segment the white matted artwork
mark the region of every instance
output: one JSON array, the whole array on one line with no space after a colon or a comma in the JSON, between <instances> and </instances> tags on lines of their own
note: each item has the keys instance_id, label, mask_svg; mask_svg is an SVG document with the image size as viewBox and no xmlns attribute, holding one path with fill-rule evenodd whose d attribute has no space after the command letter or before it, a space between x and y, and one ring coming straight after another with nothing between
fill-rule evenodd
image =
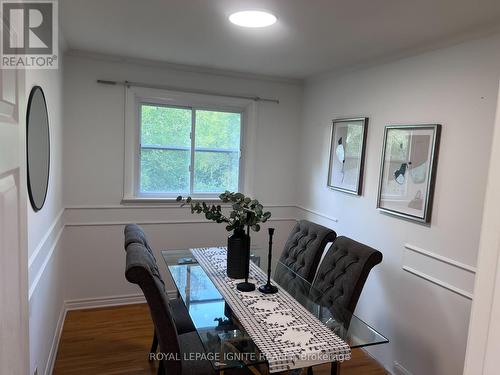
<instances>
[{"instance_id":1,"label":"white matted artwork","mask_svg":"<svg viewBox=\"0 0 500 375\"><path fill-rule=\"evenodd\" d=\"M384 141L377 204L377 208L385 212L417 221L427 223L431 220L432 203L438 152L441 129L441 125L432 124L430 125L402 125L386 126L384 134Z\"/></svg>"},{"instance_id":2,"label":"white matted artwork","mask_svg":"<svg viewBox=\"0 0 500 375\"><path fill-rule=\"evenodd\" d=\"M362 116L361 118L339 119L333 121L331 135L330 154L328 178L328 187L340 191L361 196L366 142L366 138L368 123L368 118Z\"/></svg>"}]
</instances>

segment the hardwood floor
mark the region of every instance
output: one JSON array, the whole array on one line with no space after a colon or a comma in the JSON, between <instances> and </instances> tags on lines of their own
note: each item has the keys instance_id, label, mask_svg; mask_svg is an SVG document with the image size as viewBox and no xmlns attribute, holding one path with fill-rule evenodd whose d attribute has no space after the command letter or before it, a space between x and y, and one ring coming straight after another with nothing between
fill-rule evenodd
<instances>
[{"instance_id":1,"label":"hardwood floor","mask_svg":"<svg viewBox=\"0 0 500 375\"><path fill-rule=\"evenodd\" d=\"M53 374L58 375L109 375L113 374L130 375L156 374L155 364L148 362L147 357L153 333L153 325L151 321L147 305L143 304L97 309L72 311L68 312L64 325ZM353 351L353 359L342 364L341 369L341 375L382 375L388 373L363 351L358 349ZM314 368L314 375L330 375L329 366L319 366Z\"/></svg>"}]
</instances>

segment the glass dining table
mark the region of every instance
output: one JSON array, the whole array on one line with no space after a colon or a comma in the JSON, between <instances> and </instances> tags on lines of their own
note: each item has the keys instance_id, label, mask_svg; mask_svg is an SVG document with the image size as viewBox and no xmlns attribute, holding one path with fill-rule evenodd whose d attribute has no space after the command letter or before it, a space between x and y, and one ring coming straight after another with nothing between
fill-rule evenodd
<instances>
[{"instance_id":1,"label":"glass dining table","mask_svg":"<svg viewBox=\"0 0 500 375\"><path fill-rule=\"evenodd\" d=\"M161 253L178 294L184 303L192 320L203 345L206 354L205 358L210 360L216 372L228 369L253 366L266 365L266 360L243 327L234 315L221 294L204 270L197 262L189 249L181 250L163 250ZM387 343L390 341L375 329L353 314L324 305L320 301L321 292L315 289L313 285L282 263L278 262L275 267L274 274L280 276L278 280L284 280L280 286L287 291L303 306L352 348L357 348ZM252 261L267 272L267 252L259 248L253 248L251 257Z\"/></svg>"}]
</instances>

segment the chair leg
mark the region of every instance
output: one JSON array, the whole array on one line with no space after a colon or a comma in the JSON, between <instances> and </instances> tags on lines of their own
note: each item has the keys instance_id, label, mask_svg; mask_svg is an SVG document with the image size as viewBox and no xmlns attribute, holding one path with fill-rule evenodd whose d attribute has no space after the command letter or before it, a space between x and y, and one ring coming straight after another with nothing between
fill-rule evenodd
<instances>
[{"instance_id":1,"label":"chair leg","mask_svg":"<svg viewBox=\"0 0 500 375\"><path fill-rule=\"evenodd\" d=\"M157 374L158 375L165 375L164 365L163 364L163 360L160 360L159 363Z\"/></svg>"},{"instance_id":2,"label":"chair leg","mask_svg":"<svg viewBox=\"0 0 500 375\"><path fill-rule=\"evenodd\" d=\"M331 365L331 375L340 375L340 366L338 362L332 362Z\"/></svg>"},{"instance_id":3,"label":"chair leg","mask_svg":"<svg viewBox=\"0 0 500 375\"><path fill-rule=\"evenodd\" d=\"M158 340L155 329L154 332L152 344L150 351L150 353L149 360L152 361L154 356L154 354L156 354L158 346Z\"/></svg>"}]
</instances>

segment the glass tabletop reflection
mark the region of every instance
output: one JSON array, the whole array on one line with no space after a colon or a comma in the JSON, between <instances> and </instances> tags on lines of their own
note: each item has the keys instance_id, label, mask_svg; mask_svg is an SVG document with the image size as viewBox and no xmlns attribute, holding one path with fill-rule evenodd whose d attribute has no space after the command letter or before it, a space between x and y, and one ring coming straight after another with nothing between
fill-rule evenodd
<instances>
[{"instance_id":1,"label":"glass tabletop reflection","mask_svg":"<svg viewBox=\"0 0 500 375\"><path fill-rule=\"evenodd\" d=\"M162 250L162 255L175 285L179 296L186 306L209 359L216 370L265 364L266 361L250 337L232 313L231 309L203 269L196 261L188 248L181 250ZM278 284L290 294L302 305L353 348L387 343L388 339L355 315L338 307L325 305L321 298L322 293L314 288L311 284L282 263L278 262L274 270L274 276L279 280ZM251 248L251 260L267 272L267 251L259 248Z\"/></svg>"}]
</instances>

